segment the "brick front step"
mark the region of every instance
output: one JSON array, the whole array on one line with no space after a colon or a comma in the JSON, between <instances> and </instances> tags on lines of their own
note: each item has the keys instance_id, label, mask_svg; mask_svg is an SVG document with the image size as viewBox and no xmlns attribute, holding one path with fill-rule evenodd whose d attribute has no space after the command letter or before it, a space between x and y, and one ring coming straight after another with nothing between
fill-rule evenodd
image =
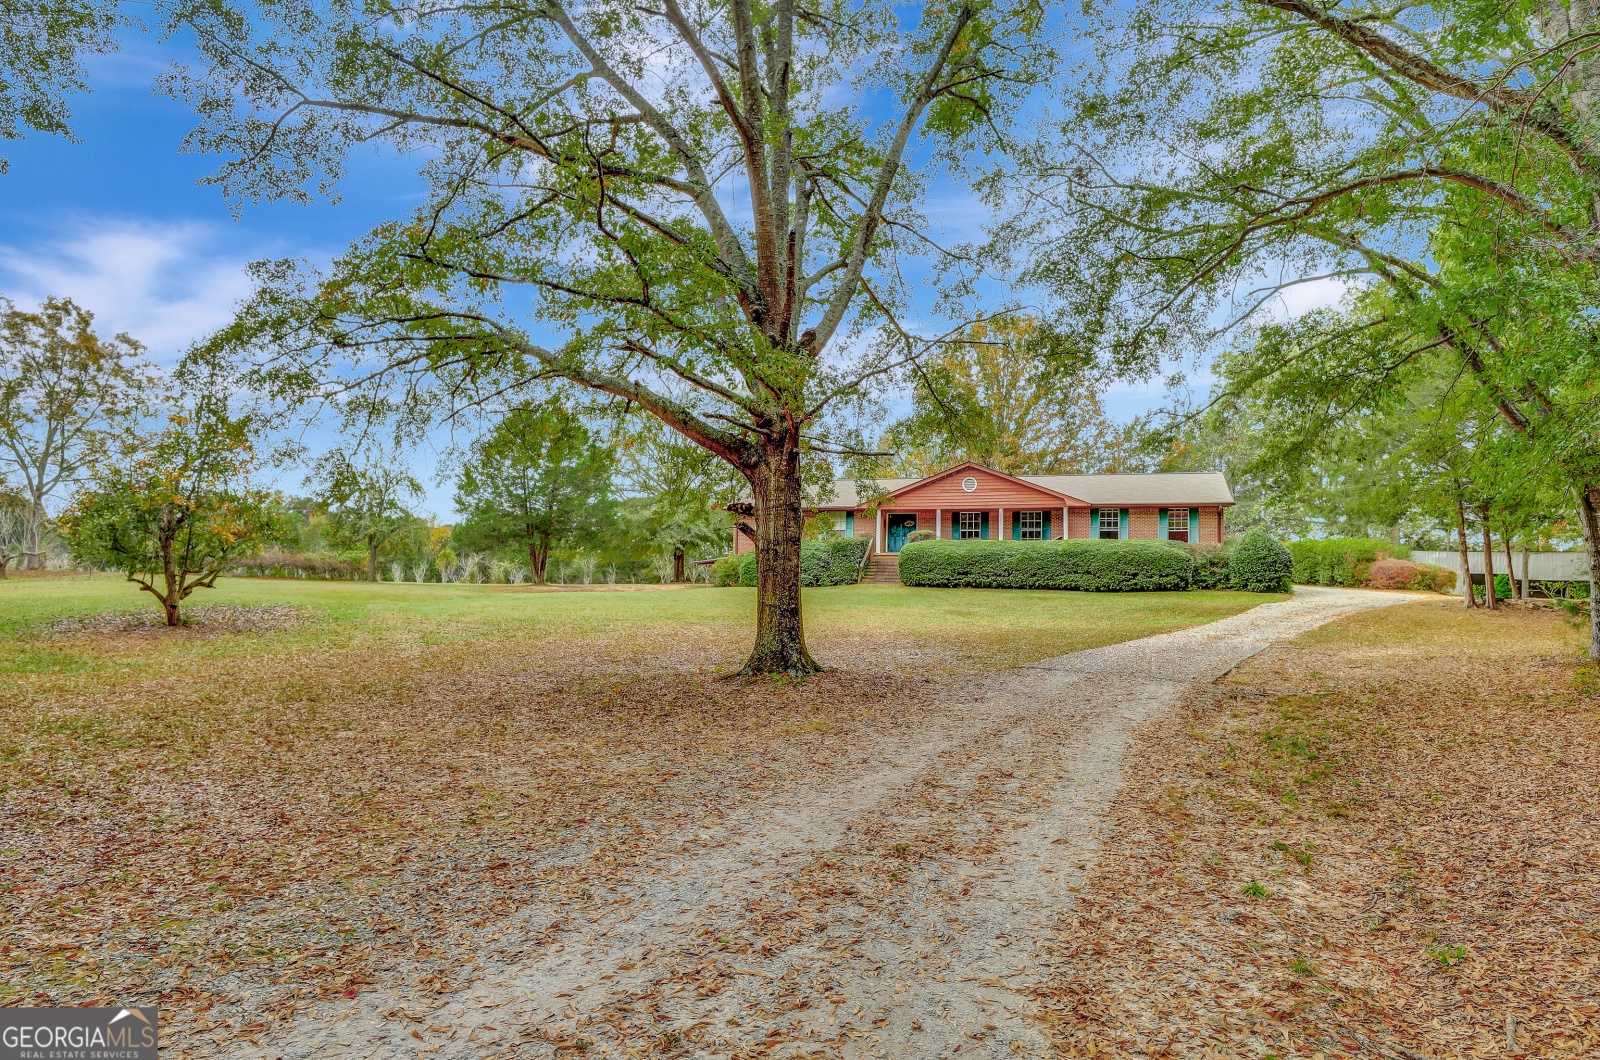
<instances>
[{"instance_id":1,"label":"brick front step","mask_svg":"<svg viewBox=\"0 0 1600 1060\"><path fill-rule=\"evenodd\" d=\"M866 583L880 583L895 584L899 583L897 554L878 554L870 558L863 580Z\"/></svg>"}]
</instances>

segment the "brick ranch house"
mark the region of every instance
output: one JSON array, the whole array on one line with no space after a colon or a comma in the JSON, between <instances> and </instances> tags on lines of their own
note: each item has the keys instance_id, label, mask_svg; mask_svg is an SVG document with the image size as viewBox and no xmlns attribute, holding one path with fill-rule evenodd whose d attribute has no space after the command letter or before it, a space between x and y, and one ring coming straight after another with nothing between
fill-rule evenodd
<instances>
[{"instance_id":1,"label":"brick ranch house","mask_svg":"<svg viewBox=\"0 0 1600 1060\"><path fill-rule=\"evenodd\" d=\"M831 498L807 509L807 514L831 520L837 533L873 538L873 555L896 555L914 530L926 529L945 539L1053 540L1063 538L1160 539L1214 544L1222 541L1225 510L1235 503L1229 485L1220 472L1011 476L969 461L919 479L884 478L876 481L885 493L875 514L859 501L855 480L836 480ZM734 551L741 554L755 549L752 515L744 514L735 519Z\"/></svg>"}]
</instances>

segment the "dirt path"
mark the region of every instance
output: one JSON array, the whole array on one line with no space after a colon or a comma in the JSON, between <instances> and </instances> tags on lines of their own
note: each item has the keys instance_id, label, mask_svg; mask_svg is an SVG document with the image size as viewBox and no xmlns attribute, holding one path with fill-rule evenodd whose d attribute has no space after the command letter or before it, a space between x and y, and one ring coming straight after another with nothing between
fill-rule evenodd
<instances>
[{"instance_id":1,"label":"dirt path","mask_svg":"<svg viewBox=\"0 0 1600 1060\"><path fill-rule=\"evenodd\" d=\"M947 710L913 739L875 745L847 783L775 793L718 828L662 834L651 858L577 916L568 902L524 911L506 937L531 940L485 957L471 984L438 998L384 986L304 1012L263 1041L259 1056L663 1055L993 1057L1044 1054L1044 1040L1028 1023L1019 990L1039 980L1034 941L1069 904L1094 856L1101 813L1116 788L1129 735L1195 683L1213 680L1263 648L1356 610L1406 602L1408 595L1300 588L1293 599L1189 630L1063 656L952 689Z\"/></svg>"}]
</instances>

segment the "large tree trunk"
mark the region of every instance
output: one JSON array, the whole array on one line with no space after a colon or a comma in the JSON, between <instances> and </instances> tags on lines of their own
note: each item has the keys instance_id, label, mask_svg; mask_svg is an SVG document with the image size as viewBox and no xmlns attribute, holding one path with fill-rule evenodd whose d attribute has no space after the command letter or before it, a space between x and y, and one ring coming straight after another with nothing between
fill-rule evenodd
<instances>
[{"instance_id":1,"label":"large tree trunk","mask_svg":"<svg viewBox=\"0 0 1600 1060\"><path fill-rule=\"evenodd\" d=\"M800 541L804 521L798 447L789 438L764 445L760 464L750 475L755 507L757 567L757 628L754 648L742 672L747 675L785 674L797 676L815 673L820 669L809 654L804 641L800 589Z\"/></svg>"},{"instance_id":2,"label":"large tree trunk","mask_svg":"<svg viewBox=\"0 0 1600 1060\"><path fill-rule=\"evenodd\" d=\"M378 582L377 565L379 547L375 537L369 535L368 544L369 559L368 566L368 582Z\"/></svg>"},{"instance_id":3,"label":"large tree trunk","mask_svg":"<svg viewBox=\"0 0 1600 1060\"><path fill-rule=\"evenodd\" d=\"M1477 606L1470 573L1470 559L1464 501L1458 496L1457 504L1458 512L1458 541L1460 565L1460 576L1466 608L1472 609Z\"/></svg>"},{"instance_id":4,"label":"large tree trunk","mask_svg":"<svg viewBox=\"0 0 1600 1060\"><path fill-rule=\"evenodd\" d=\"M1522 551L1522 564L1521 583L1524 602L1532 599L1529 579L1530 559L1529 550L1525 539Z\"/></svg>"},{"instance_id":5,"label":"large tree trunk","mask_svg":"<svg viewBox=\"0 0 1600 1060\"><path fill-rule=\"evenodd\" d=\"M681 546L676 546L673 552L673 581L680 584L686 580L686 573L685 566L686 558L684 550Z\"/></svg>"},{"instance_id":6,"label":"large tree trunk","mask_svg":"<svg viewBox=\"0 0 1600 1060\"><path fill-rule=\"evenodd\" d=\"M540 547L539 540L530 529L528 550L529 554L531 578L534 585L544 585L546 580L546 574L548 555L548 549Z\"/></svg>"},{"instance_id":7,"label":"large tree trunk","mask_svg":"<svg viewBox=\"0 0 1600 1060\"><path fill-rule=\"evenodd\" d=\"M1485 589L1485 607L1492 611L1497 609L1497 600L1494 583L1495 575L1493 560L1492 534L1490 529L1488 508L1480 508L1480 517L1482 524Z\"/></svg>"},{"instance_id":8,"label":"large tree trunk","mask_svg":"<svg viewBox=\"0 0 1600 1060\"><path fill-rule=\"evenodd\" d=\"M1600 661L1600 609L1596 600L1596 588L1600 586L1600 515L1596 512L1600 503L1600 489L1580 489L1578 493L1580 520L1589 561L1590 595L1589 605L1591 630L1589 652L1590 659Z\"/></svg>"}]
</instances>

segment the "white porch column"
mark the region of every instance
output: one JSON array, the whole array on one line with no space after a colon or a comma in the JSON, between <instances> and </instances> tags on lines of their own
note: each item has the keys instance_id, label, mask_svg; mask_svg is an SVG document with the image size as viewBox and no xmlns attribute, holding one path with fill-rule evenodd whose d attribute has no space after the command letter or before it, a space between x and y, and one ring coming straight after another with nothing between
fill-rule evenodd
<instances>
[{"instance_id":1,"label":"white porch column","mask_svg":"<svg viewBox=\"0 0 1600 1060\"><path fill-rule=\"evenodd\" d=\"M1009 538L1006 528L1004 515L1006 510L1003 507L998 509L999 521L999 525L995 540L1008 540Z\"/></svg>"},{"instance_id":2,"label":"white porch column","mask_svg":"<svg viewBox=\"0 0 1600 1060\"><path fill-rule=\"evenodd\" d=\"M936 519L935 524L935 538L938 539L942 537L942 509L936 509L935 512Z\"/></svg>"},{"instance_id":3,"label":"white porch column","mask_svg":"<svg viewBox=\"0 0 1600 1060\"><path fill-rule=\"evenodd\" d=\"M1063 515L1061 529L1061 538L1066 539L1070 537L1069 509L1065 507L1062 510Z\"/></svg>"},{"instance_id":4,"label":"white porch column","mask_svg":"<svg viewBox=\"0 0 1600 1060\"><path fill-rule=\"evenodd\" d=\"M873 547L874 554L883 552L882 544L883 522L883 512L880 506L878 510L876 518L876 526Z\"/></svg>"}]
</instances>

